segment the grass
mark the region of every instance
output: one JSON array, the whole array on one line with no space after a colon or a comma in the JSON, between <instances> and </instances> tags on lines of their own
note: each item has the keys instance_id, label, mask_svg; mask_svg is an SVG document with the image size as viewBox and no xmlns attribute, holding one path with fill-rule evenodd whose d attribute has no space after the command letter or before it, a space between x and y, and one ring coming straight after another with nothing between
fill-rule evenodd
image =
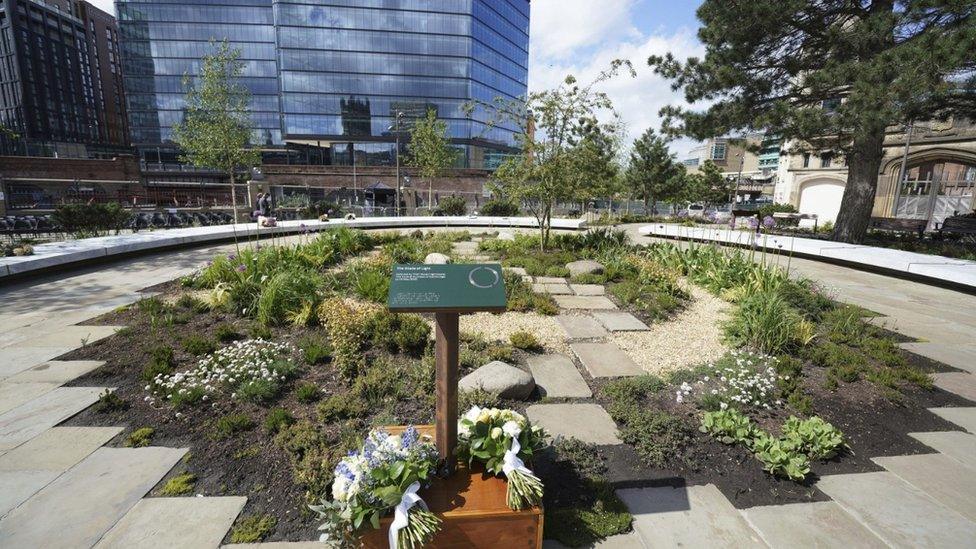
<instances>
[{"instance_id":1,"label":"grass","mask_svg":"<svg viewBox=\"0 0 976 549\"><path fill-rule=\"evenodd\" d=\"M321 397L321 391L318 386L313 383L306 382L298 385L295 390L295 396L298 401L304 404L310 404L318 401Z\"/></svg>"},{"instance_id":2,"label":"grass","mask_svg":"<svg viewBox=\"0 0 976 549\"><path fill-rule=\"evenodd\" d=\"M254 543L262 541L272 533L277 525L277 519L270 515L254 515L240 518L233 527L231 533L231 543Z\"/></svg>"},{"instance_id":3,"label":"grass","mask_svg":"<svg viewBox=\"0 0 976 549\"><path fill-rule=\"evenodd\" d=\"M220 417L215 421L212 436L216 440L225 440L231 438L237 434L253 429L256 426L254 420L245 414L229 414Z\"/></svg>"},{"instance_id":4,"label":"grass","mask_svg":"<svg viewBox=\"0 0 976 549\"><path fill-rule=\"evenodd\" d=\"M150 427L143 427L134 431L128 435L125 441L125 446L136 448L149 446L150 443L155 433L154 429Z\"/></svg>"},{"instance_id":5,"label":"grass","mask_svg":"<svg viewBox=\"0 0 976 549\"><path fill-rule=\"evenodd\" d=\"M295 423L295 419L289 411L283 408L275 408L269 412L265 419L264 425L265 429L268 433L273 435L278 433L285 428Z\"/></svg>"},{"instance_id":6,"label":"grass","mask_svg":"<svg viewBox=\"0 0 976 549\"><path fill-rule=\"evenodd\" d=\"M212 353L217 350L217 344L211 339L207 337L199 335L190 335L183 339L183 348L189 353L195 356L200 356Z\"/></svg>"}]
</instances>

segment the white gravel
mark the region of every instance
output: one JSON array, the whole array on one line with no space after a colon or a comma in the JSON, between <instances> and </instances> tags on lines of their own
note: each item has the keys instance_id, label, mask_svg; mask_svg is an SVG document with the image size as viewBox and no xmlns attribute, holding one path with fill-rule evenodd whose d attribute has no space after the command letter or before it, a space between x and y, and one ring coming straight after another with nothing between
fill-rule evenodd
<instances>
[{"instance_id":1,"label":"white gravel","mask_svg":"<svg viewBox=\"0 0 976 549\"><path fill-rule=\"evenodd\" d=\"M508 312L503 314L479 313L460 316L460 331L470 333L480 333L489 341L501 341L508 344L510 335L516 332L525 331L535 335L548 352L555 352L564 353L569 352L569 347L565 339L565 333L556 322L554 317L544 316L533 313Z\"/></svg>"},{"instance_id":2,"label":"white gravel","mask_svg":"<svg viewBox=\"0 0 976 549\"><path fill-rule=\"evenodd\" d=\"M617 333L611 334L608 340L616 344L647 372L656 374L669 372L720 359L728 349L722 343L723 334L721 326L729 317L730 304L700 288L690 287L692 298L687 308L669 321L650 324L650 331Z\"/></svg>"}]
</instances>

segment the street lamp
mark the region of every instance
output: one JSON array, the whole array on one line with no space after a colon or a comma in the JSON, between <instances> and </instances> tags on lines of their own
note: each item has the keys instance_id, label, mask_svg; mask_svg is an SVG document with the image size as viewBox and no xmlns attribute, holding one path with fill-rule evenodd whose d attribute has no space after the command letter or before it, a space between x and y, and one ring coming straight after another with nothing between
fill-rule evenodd
<instances>
[{"instance_id":1,"label":"street lamp","mask_svg":"<svg viewBox=\"0 0 976 549\"><path fill-rule=\"evenodd\" d=\"M395 135L396 151L396 181L395 206L396 216L400 217L400 195L401 191L400 178L400 123L405 114L401 111L397 111L395 115L395 121L394 125L388 128L388 131L394 131Z\"/></svg>"}]
</instances>

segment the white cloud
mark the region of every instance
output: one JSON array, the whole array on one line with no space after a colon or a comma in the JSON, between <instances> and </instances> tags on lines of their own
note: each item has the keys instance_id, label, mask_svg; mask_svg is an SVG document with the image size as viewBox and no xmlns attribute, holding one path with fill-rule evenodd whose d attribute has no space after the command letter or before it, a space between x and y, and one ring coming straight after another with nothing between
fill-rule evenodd
<instances>
[{"instance_id":1,"label":"white cloud","mask_svg":"<svg viewBox=\"0 0 976 549\"><path fill-rule=\"evenodd\" d=\"M654 74L646 62L650 55L674 52L680 57L704 54L692 28L677 28L668 33L644 33L629 25L635 2L628 0L609 0L601 2L583 2L560 0L533 0L532 6L529 90L539 90L558 85L567 74L573 74L582 82L590 81L608 67L612 59L629 59L637 72L636 79L623 74L601 86L601 90L607 92L626 125L630 138L637 138L648 128L660 129L659 109L668 104L686 105L682 93L671 91L670 82ZM584 30L571 31L566 19L573 10L568 4L579 4L586 7L581 15L572 15L573 20L581 16L592 23ZM695 146L691 140L678 140L670 148L681 156Z\"/></svg>"},{"instance_id":2,"label":"white cloud","mask_svg":"<svg viewBox=\"0 0 976 549\"><path fill-rule=\"evenodd\" d=\"M96 7L110 14L115 14L114 0L86 0L92 4Z\"/></svg>"}]
</instances>

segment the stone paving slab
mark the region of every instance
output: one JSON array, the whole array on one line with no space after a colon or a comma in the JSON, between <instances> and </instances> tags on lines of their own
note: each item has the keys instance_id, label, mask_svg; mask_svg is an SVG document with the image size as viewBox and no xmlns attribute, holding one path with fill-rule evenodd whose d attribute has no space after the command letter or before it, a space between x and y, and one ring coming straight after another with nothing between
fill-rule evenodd
<instances>
[{"instance_id":1,"label":"stone paving slab","mask_svg":"<svg viewBox=\"0 0 976 549\"><path fill-rule=\"evenodd\" d=\"M565 315L560 315L556 317L556 321L566 333L569 339L587 339L598 338L607 336L609 332L599 323L593 318L589 316Z\"/></svg>"},{"instance_id":2,"label":"stone paving slab","mask_svg":"<svg viewBox=\"0 0 976 549\"><path fill-rule=\"evenodd\" d=\"M557 284L568 285L568 279L559 277L551 277L541 276L539 277L534 277L534 282L541 284Z\"/></svg>"},{"instance_id":3,"label":"stone paving slab","mask_svg":"<svg viewBox=\"0 0 976 549\"><path fill-rule=\"evenodd\" d=\"M976 433L976 407L959 407L955 408L930 408L929 411L954 424L958 425L971 433Z\"/></svg>"},{"instance_id":4,"label":"stone paving slab","mask_svg":"<svg viewBox=\"0 0 976 549\"><path fill-rule=\"evenodd\" d=\"M95 549L127 549L137 547L141 549L209 549L218 547L247 501L247 497L186 497L182 498L150 498L141 500L95 545Z\"/></svg>"},{"instance_id":5,"label":"stone paving slab","mask_svg":"<svg viewBox=\"0 0 976 549\"><path fill-rule=\"evenodd\" d=\"M572 295L573 293L569 286L565 284L552 284L536 283L532 285L533 292L537 293L555 295Z\"/></svg>"},{"instance_id":6,"label":"stone paving slab","mask_svg":"<svg viewBox=\"0 0 976 549\"><path fill-rule=\"evenodd\" d=\"M606 292L604 285L594 284L570 284L570 287L575 294L579 296L604 296Z\"/></svg>"},{"instance_id":7,"label":"stone paving slab","mask_svg":"<svg viewBox=\"0 0 976 549\"><path fill-rule=\"evenodd\" d=\"M935 385L944 390L958 395L970 400L976 401L976 375L966 372L946 372L931 374Z\"/></svg>"},{"instance_id":8,"label":"stone paving slab","mask_svg":"<svg viewBox=\"0 0 976 549\"><path fill-rule=\"evenodd\" d=\"M543 396L558 398L589 398L593 396L591 391L571 359L563 355L535 355L529 357L527 362L536 384Z\"/></svg>"},{"instance_id":9,"label":"stone paving slab","mask_svg":"<svg viewBox=\"0 0 976 549\"><path fill-rule=\"evenodd\" d=\"M864 524L889 545L896 547L971 547L976 535L976 524L936 501L890 472L831 475L823 477L815 484L857 520Z\"/></svg>"},{"instance_id":10,"label":"stone paving slab","mask_svg":"<svg viewBox=\"0 0 976 549\"><path fill-rule=\"evenodd\" d=\"M59 384L55 383L8 383L3 380L0 384L0 415L20 406L46 393L58 388Z\"/></svg>"},{"instance_id":11,"label":"stone paving slab","mask_svg":"<svg viewBox=\"0 0 976 549\"><path fill-rule=\"evenodd\" d=\"M503 270L509 272L511 272L515 274L523 277L528 276L526 269L519 267L504 267Z\"/></svg>"},{"instance_id":12,"label":"stone paving slab","mask_svg":"<svg viewBox=\"0 0 976 549\"><path fill-rule=\"evenodd\" d=\"M740 511L748 522L762 537L767 544L774 549L790 549L798 547L886 548L886 544L863 525L848 514L835 502L815 502L754 507Z\"/></svg>"},{"instance_id":13,"label":"stone paving slab","mask_svg":"<svg viewBox=\"0 0 976 549\"><path fill-rule=\"evenodd\" d=\"M51 470L62 472L78 463L120 433L124 427L78 427L69 426L51 428L0 457L0 471L35 470Z\"/></svg>"},{"instance_id":14,"label":"stone paving slab","mask_svg":"<svg viewBox=\"0 0 976 549\"><path fill-rule=\"evenodd\" d=\"M0 450L9 450L22 444L93 404L105 390L105 388L93 387L63 387L53 390L31 401L0 415Z\"/></svg>"},{"instance_id":15,"label":"stone paving slab","mask_svg":"<svg viewBox=\"0 0 976 549\"><path fill-rule=\"evenodd\" d=\"M976 477L971 469L951 458L940 454L923 454L902 456L878 457L871 460L922 491L937 501L961 514L972 521L976 521Z\"/></svg>"},{"instance_id":16,"label":"stone paving slab","mask_svg":"<svg viewBox=\"0 0 976 549\"><path fill-rule=\"evenodd\" d=\"M106 363L102 361L48 361L32 367L6 379L3 383L34 383L38 382L64 384L100 367Z\"/></svg>"},{"instance_id":17,"label":"stone paving slab","mask_svg":"<svg viewBox=\"0 0 976 549\"><path fill-rule=\"evenodd\" d=\"M767 547L763 541L722 493L713 484L703 486L644 488L618 490L617 493L627 506L634 517L634 528L648 547L731 548L746 548Z\"/></svg>"},{"instance_id":18,"label":"stone paving slab","mask_svg":"<svg viewBox=\"0 0 976 549\"><path fill-rule=\"evenodd\" d=\"M633 315L625 312L592 312L594 318L605 326L610 332L639 331L648 331L649 327L643 322Z\"/></svg>"},{"instance_id":19,"label":"stone paving slab","mask_svg":"<svg viewBox=\"0 0 976 549\"><path fill-rule=\"evenodd\" d=\"M573 310L602 310L617 309L617 306L611 301L605 297L601 296L553 296L558 306L564 309Z\"/></svg>"},{"instance_id":20,"label":"stone paving slab","mask_svg":"<svg viewBox=\"0 0 976 549\"><path fill-rule=\"evenodd\" d=\"M19 346L0 348L0 380L10 377L34 366L54 359L71 351L80 346L80 341L76 341L69 346L53 347L23 347Z\"/></svg>"},{"instance_id":21,"label":"stone paving slab","mask_svg":"<svg viewBox=\"0 0 976 549\"><path fill-rule=\"evenodd\" d=\"M40 470L36 471L0 471L0 517L4 516L28 499L59 476L62 472L49 470Z\"/></svg>"},{"instance_id":22,"label":"stone paving slab","mask_svg":"<svg viewBox=\"0 0 976 549\"><path fill-rule=\"evenodd\" d=\"M914 353L924 356L943 363L955 368L976 374L976 344L969 345L926 342L912 342L900 344L902 348Z\"/></svg>"},{"instance_id":23,"label":"stone paving slab","mask_svg":"<svg viewBox=\"0 0 976 549\"><path fill-rule=\"evenodd\" d=\"M56 479L0 520L0 547L42 547L47 549L91 547L155 485L186 453L188 449L176 449L151 447L134 449L126 448L102 448ZM180 524L168 524L169 528L180 529Z\"/></svg>"},{"instance_id":24,"label":"stone paving slab","mask_svg":"<svg viewBox=\"0 0 976 549\"><path fill-rule=\"evenodd\" d=\"M593 378L608 377L617 377L642 375L646 372L638 365L622 350L617 345L610 343L572 343L570 347Z\"/></svg>"},{"instance_id":25,"label":"stone paving slab","mask_svg":"<svg viewBox=\"0 0 976 549\"><path fill-rule=\"evenodd\" d=\"M946 455L971 468L976 469L976 436L962 431L946 431L942 432L910 433L909 435L942 454Z\"/></svg>"},{"instance_id":26,"label":"stone paving slab","mask_svg":"<svg viewBox=\"0 0 976 549\"><path fill-rule=\"evenodd\" d=\"M576 438L584 442L600 445L622 444L617 432L616 424L605 410L597 404L540 404L529 406L526 412L532 423L542 426L553 436L559 436Z\"/></svg>"},{"instance_id":27,"label":"stone paving slab","mask_svg":"<svg viewBox=\"0 0 976 549\"><path fill-rule=\"evenodd\" d=\"M74 348L81 347L84 342L89 344L113 335L121 327L111 326L64 326L49 332L39 332L35 331L35 335L24 345L28 347L65 347Z\"/></svg>"}]
</instances>

